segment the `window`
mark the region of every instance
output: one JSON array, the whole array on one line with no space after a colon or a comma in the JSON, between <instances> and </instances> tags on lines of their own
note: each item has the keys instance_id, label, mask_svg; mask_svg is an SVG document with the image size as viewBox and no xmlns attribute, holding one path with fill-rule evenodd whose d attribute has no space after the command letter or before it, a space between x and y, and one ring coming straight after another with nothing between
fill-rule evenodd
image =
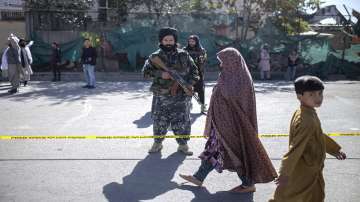
<instances>
[{"instance_id":1,"label":"window","mask_svg":"<svg viewBox=\"0 0 360 202\"><path fill-rule=\"evenodd\" d=\"M22 11L1 11L1 19L4 20L23 20L25 19L24 14L24 12Z\"/></svg>"},{"instance_id":2,"label":"window","mask_svg":"<svg viewBox=\"0 0 360 202\"><path fill-rule=\"evenodd\" d=\"M108 8L117 8L118 6L117 7L118 1L116 0L108 0Z\"/></svg>"},{"instance_id":3,"label":"window","mask_svg":"<svg viewBox=\"0 0 360 202\"><path fill-rule=\"evenodd\" d=\"M106 7L107 5L106 4L107 0L99 0L99 7Z\"/></svg>"}]
</instances>

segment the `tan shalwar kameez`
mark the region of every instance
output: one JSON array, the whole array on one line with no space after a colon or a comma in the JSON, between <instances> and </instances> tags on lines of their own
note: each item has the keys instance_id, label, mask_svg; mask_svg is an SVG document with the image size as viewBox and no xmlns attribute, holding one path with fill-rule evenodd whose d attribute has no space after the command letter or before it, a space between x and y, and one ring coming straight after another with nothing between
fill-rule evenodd
<instances>
[{"instance_id":1,"label":"tan shalwar kameez","mask_svg":"<svg viewBox=\"0 0 360 202\"><path fill-rule=\"evenodd\" d=\"M283 187L278 187L275 191L274 198L269 201L271 202L320 202L324 201L325 195L324 190L325 184L322 172L323 170L326 153L333 155L338 152L341 148L336 142L322 132L320 121L314 108L302 107L295 112L291 121L289 140L289 151L284 155L280 169L280 176L288 176L289 180L287 185Z\"/></svg>"}]
</instances>

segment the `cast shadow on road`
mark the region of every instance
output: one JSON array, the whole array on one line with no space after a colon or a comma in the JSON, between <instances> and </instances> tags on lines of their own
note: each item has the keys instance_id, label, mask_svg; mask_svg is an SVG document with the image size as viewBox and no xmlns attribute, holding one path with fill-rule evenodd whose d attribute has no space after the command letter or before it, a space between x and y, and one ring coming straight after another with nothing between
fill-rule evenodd
<instances>
[{"instance_id":1,"label":"cast shadow on road","mask_svg":"<svg viewBox=\"0 0 360 202\"><path fill-rule=\"evenodd\" d=\"M254 84L255 92L257 93L268 94L266 93L282 92L293 93L294 91L294 89L293 82L287 81L256 81Z\"/></svg>"},{"instance_id":2,"label":"cast shadow on road","mask_svg":"<svg viewBox=\"0 0 360 202\"><path fill-rule=\"evenodd\" d=\"M53 101L53 105L80 100L100 95L116 96L117 95L127 95L128 99L132 99L143 98L151 95L148 89L150 84L149 82L98 82L96 89L86 89L82 88L83 83L79 82L60 82L56 83L48 82L30 82L28 86L19 88L19 93L14 94L10 95L5 88L0 88L0 97L5 97L14 101L22 102L27 101L35 100L41 98L45 98L49 100ZM109 99L107 98L95 97L97 98L92 99Z\"/></svg>"},{"instance_id":3,"label":"cast shadow on road","mask_svg":"<svg viewBox=\"0 0 360 202\"><path fill-rule=\"evenodd\" d=\"M19 93L11 95L6 91L10 88L2 83L0 90L0 97L5 97L14 101L23 102L38 99L44 97L49 100L54 101L53 105L85 99L85 98L100 95L129 95L127 99L131 100L140 98L144 99L152 95L149 90L150 82L136 81L132 82L97 82L97 89L84 89L80 87L84 84L80 82L60 82L56 83L48 82L30 82L28 87L20 87ZM293 92L293 86L292 82L280 81L267 81L263 82L256 81L254 85L256 93L288 92ZM207 82L205 87L211 88L217 83L215 82ZM98 97L95 99L103 99ZM211 91L207 92L211 94Z\"/></svg>"},{"instance_id":4,"label":"cast shadow on road","mask_svg":"<svg viewBox=\"0 0 360 202\"><path fill-rule=\"evenodd\" d=\"M112 182L108 184L103 187L103 193L106 198L109 202L137 202L141 200L150 200L171 190L178 188L178 183L171 181L177 169L182 163L186 156L179 153L174 153L164 159L161 158L161 154L153 154L149 155L138 163L130 174L126 176L122 179L122 184L116 182Z\"/></svg>"},{"instance_id":5,"label":"cast shadow on road","mask_svg":"<svg viewBox=\"0 0 360 202\"><path fill-rule=\"evenodd\" d=\"M153 123L152 117L151 116L151 112L146 112L143 116L138 119L134 121L133 120L133 124L137 125L137 128L146 128L150 127ZM202 116L202 114L198 113L199 114L192 113L190 114L191 124L195 124L194 123L198 118Z\"/></svg>"},{"instance_id":6,"label":"cast shadow on road","mask_svg":"<svg viewBox=\"0 0 360 202\"><path fill-rule=\"evenodd\" d=\"M2 84L0 88L0 96L9 99L13 101L22 102L30 101L43 98L52 101L52 105L56 105L90 98L100 100L106 100L110 98L107 96L126 95L128 100L145 99L153 95L149 90L150 83L141 81L137 82L97 82L97 89L84 89L80 87L84 84L80 82L61 82L57 83L45 82L30 82L28 87L20 87L19 92L13 95L11 95L7 92L11 86ZM284 81L256 81L254 84L256 93L267 94L276 92L293 93L293 83ZM206 86L211 89L217 82L207 82ZM103 97L99 97L99 95L106 95ZM210 89L207 93L211 93Z\"/></svg>"},{"instance_id":7,"label":"cast shadow on road","mask_svg":"<svg viewBox=\"0 0 360 202\"><path fill-rule=\"evenodd\" d=\"M153 123L153 121L151 117L151 112L146 112L143 116L138 119L133 121L133 124L137 125L137 128L146 128L150 127Z\"/></svg>"},{"instance_id":8,"label":"cast shadow on road","mask_svg":"<svg viewBox=\"0 0 360 202\"><path fill-rule=\"evenodd\" d=\"M0 97L4 97L8 95L9 95L8 90L12 89L11 88L11 85L7 83L1 82L0 83Z\"/></svg>"},{"instance_id":9,"label":"cast shadow on road","mask_svg":"<svg viewBox=\"0 0 360 202\"><path fill-rule=\"evenodd\" d=\"M214 193L210 193L205 187L200 187L187 185L183 185L179 187L179 189L184 190L190 191L194 194L194 198L190 201L193 202L220 202L218 201L227 202L235 202L233 201L242 202L253 202L253 193L233 193L226 191L222 191Z\"/></svg>"},{"instance_id":10,"label":"cast shadow on road","mask_svg":"<svg viewBox=\"0 0 360 202\"><path fill-rule=\"evenodd\" d=\"M293 83L292 81L283 81L271 80L269 81L254 81L254 85L255 91L256 93L260 93L264 94L278 92L287 92L291 93L294 92L294 88ZM212 89L216 84L216 82L208 82L206 85L207 87ZM209 93L212 91L208 91Z\"/></svg>"}]
</instances>

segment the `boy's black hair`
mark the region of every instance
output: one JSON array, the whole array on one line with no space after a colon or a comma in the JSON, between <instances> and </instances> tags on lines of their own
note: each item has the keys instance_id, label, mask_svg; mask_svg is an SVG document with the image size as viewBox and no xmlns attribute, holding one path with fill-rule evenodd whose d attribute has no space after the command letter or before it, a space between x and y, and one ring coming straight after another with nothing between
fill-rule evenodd
<instances>
[{"instance_id":1,"label":"boy's black hair","mask_svg":"<svg viewBox=\"0 0 360 202\"><path fill-rule=\"evenodd\" d=\"M302 76L296 79L294 83L296 94L302 94L307 91L313 91L324 90L324 85L322 81L317 77L313 76L305 75L306 76Z\"/></svg>"}]
</instances>

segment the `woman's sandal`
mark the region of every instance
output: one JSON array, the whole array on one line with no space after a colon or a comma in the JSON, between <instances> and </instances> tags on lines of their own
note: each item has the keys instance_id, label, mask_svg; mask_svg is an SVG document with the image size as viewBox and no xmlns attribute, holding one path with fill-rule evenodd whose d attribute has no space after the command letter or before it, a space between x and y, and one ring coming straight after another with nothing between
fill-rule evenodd
<instances>
[{"instance_id":1,"label":"woman's sandal","mask_svg":"<svg viewBox=\"0 0 360 202\"><path fill-rule=\"evenodd\" d=\"M256 191L256 187L254 185L252 186L248 186L240 185L230 190L229 191L233 193L247 193L254 192Z\"/></svg>"},{"instance_id":2,"label":"woman's sandal","mask_svg":"<svg viewBox=\"0 0 360 202\"><path fill-rule=\"evenodd\" d=\"M194 184L198 186L202 186L202 182L194 177L195 176L187 175L179 174L179 176L185 180Z\"/></svg>"}]
</instances>

